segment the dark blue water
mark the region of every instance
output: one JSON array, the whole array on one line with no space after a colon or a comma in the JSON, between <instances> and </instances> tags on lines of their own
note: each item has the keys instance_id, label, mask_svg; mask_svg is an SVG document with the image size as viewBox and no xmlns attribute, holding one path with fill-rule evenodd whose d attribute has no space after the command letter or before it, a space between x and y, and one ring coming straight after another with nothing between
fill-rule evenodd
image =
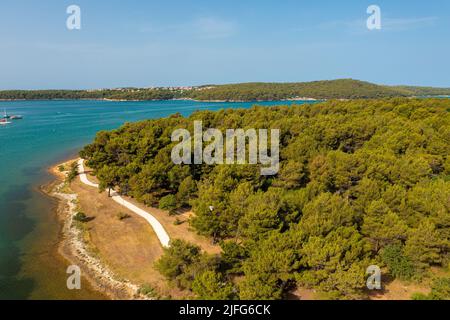
<instances>
[{"instance_id":1,"label":"dark blue water","mask_svg":"<svg viewBox=\"0 0 450 320\"><path fill-rule=\"evenodd\" d=\"M196 110L216 110L224 108L250 108L254 103L205 103L189 101L117 102L99 101L16 101L14 102L0 102L0 113L5 107L9 114L23 115L25 119L14 121L11 125L0 126L0 299L18 299L97 298L96 294L86 289L79 292L69 292L65 287L66 267L65 262L55 255L55 248L57 244L59 228L54 211L55 204L53 200L40 193L38 187L51 179L46 170L51 165L76 154L79 149L93 139L97 131L116 128L124 123L145 119L164 117L177 112L187 116ZM290 104L289 102L266 102L259 105L271 105Z\"/></svg>"}]
</instances>

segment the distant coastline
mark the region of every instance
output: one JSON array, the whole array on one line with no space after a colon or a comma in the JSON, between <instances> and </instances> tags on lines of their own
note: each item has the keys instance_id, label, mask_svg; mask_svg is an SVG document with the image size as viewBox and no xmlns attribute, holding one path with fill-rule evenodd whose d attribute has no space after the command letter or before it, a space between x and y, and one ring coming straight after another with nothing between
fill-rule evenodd
<instances>
[{"instance_id":1,"label":"distant coastline","mask_svg":"<svg viewBox=\"0 0 450 320\"><path fill-rule=\"evenodd\" d=\"M295 101L327 101L328 99L302 98L289 98L285 99L265 100L207 100L185 99L167 99L163 100L159 99L145 100L140 100L132 99L134 100L118 99L0 99L0 102L13 102L20 101L24 102L29 101L89 101L124 102L146 102L169 101L189 101L203 103L258 103L262 102ZM447 97L447 96L432 96L426 98L434 98ZM341 98L335 100L351 100L349 99ZM413 98L421 98L419 97L410 97Z\"/></svg>"},{"instance_id":2,"label":"distant coastline","mask_svg":"<svg viewBox=\"0 0 450 320\"><path fill-rule=\"evenodd\" d=\"M393 98L400 97L429 97L450 96L450 88L419 87L411 86L394 86L380 85L352 79L332 80L292 83L247 83L185 87L127 88L84 90L6 90L0 91L0 101L53 100L85 100L116 101L159 101L182 100L205 102L260 102L283 101L311 101L336 99L340 100Z\"/></svg>"},{"instance_id":3,"label":"distant coastline","mask_svg":"<svg viewBox=\"0 0 450 320\"><path fill-rule=\"evenodd\" d=\"M350 98L320 99L308 97L296 97L292 98L277 99L265 100L201 100L189 98L158 99L143 100L135 99L123 99L99 98L57 99L0 99L0 102L33 101L94 101L117 102L147 102L170 101L189 101L201 103L259 103L266 102L301 101L324 102L330 100L337 100L341 101L350 100L356 100ZM428 96L411 96L406 98L417 99L450 98L450 95L434 95Z\"/></svg>"},{"instance_id":4,"label":"distant coastline","mask_svg":"<svg viewBox=\"0 0 450 320\"><path fill-rule=\"evenodd\" d=\"M158 99L143 100L135 99L126 99L96 98L90 98L68 99L0 99L1 102L28 101L100 101L123 102L131 102L166 101L188 101L208 103L235 103L256 102L254 103L263 102L286 101L325 101L328 99L318 99L307 97L295 97L293 98L280 99L270 100L200 100L189 98Z\"/></svg>"}]
</instances>

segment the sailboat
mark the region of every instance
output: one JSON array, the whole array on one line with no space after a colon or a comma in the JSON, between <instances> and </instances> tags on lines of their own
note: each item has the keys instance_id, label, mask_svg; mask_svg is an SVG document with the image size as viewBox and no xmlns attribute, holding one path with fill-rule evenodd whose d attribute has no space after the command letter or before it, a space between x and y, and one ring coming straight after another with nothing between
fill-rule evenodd
<instances>
[{"instance_id":1,"label":"sailboat","mask_svg":"<svg viewBox=\"0 0 450 320\"><path fill-rule=\"evenodd\" d=\"M9 119L10 117L7 113L5 108L4 111L3 119Z\"/></svg>"},{"instance_id":2,"label":"sailboat","mask_svg":"<svg viewBox=\"0 0 450 320\"><path fill-rule=\"evenodd\" d=\"M0 125L6 125L11 123L11 122L7 120L11 117L6 113L6 109L4 110L4 114L3 116L0 120Z\"/></svg>"},{"instance_id":3,"label":"sailboat","mask_svg":"<svg viewBox=\"0 0 450 320\"><path fill-rule=\"evenodd\" d=\"M23 119L23 116L19 115L8 115L5 108L4 111L3 119L18 120Z\"/></svg>"}]
</instances>

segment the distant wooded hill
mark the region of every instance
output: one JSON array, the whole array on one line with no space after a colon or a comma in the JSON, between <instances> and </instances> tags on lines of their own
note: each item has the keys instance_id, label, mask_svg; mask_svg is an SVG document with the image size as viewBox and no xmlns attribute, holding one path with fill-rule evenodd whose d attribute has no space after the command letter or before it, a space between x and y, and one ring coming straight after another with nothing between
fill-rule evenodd
<instances>
[{"instance_id":1,"label":"distant wooded hill","mask_svg":"<svg viewBox=\"0 0 450 320\"><path fill-rule=\"evenodd\" d=\"M188 88L134 88L91 90L16 90L0 91L0 99L25 100L70 99L100 99L123 100L151 100L192 99L204 101L253 101L293 99L298 98L331 99L366 99L381 98L450 95L450 88L417 87L411 86L386 86L350 79L293 83L247 83L203 86Z\"/></svg>"}]
</instances>

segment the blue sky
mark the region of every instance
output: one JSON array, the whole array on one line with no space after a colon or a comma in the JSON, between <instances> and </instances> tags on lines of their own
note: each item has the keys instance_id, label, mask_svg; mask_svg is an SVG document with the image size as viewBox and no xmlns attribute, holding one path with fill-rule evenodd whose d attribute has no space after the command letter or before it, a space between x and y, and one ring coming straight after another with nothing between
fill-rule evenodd
<instances>
[{"instance_id":1,"label":"blue sky","mask_svg":"<svg viewBox=\"0 0 450 320\"><path fill-rule=\"evenodd\" d=\"M406 84L450 87L450 0L411 1L401 0L342 1L260 0L185 1L51 0L0 0L0 89L95 88L128 86L189 85L263 81L288 82L343 78L354 78L382 84ZM370 31L366 28L367 7L374 3L381 8L382 30ZM73 4L80 6L82 30L69 31L66 27L66 8Z\"/></svg>"}]
</instances>

